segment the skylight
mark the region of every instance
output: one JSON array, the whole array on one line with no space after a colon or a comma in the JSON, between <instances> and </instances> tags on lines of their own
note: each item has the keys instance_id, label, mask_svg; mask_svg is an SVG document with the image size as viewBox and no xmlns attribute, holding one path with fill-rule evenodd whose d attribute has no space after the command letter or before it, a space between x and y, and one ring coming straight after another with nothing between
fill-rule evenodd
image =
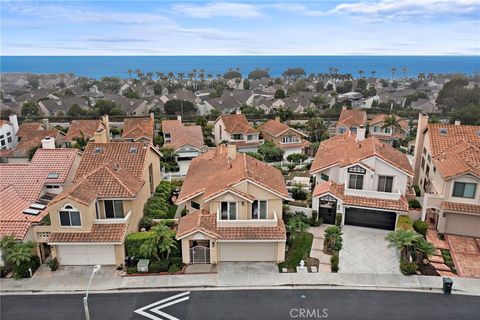
<instances>
[{"instance_id":1,"label":"skylight","mask_svg":"<svg viewBox=\"0 0 480 320\"><path fill-rule=\"evenodd\" d=\"M440 134L447 134L447 128L440 128L439 130Z\"/></svg>"},{"instance_id":2,"label":"skylight","mask_svg":"<svg viewBox=\"0 0 480 320\"><path fill-rule=\"evenodd\" d=\"M47 179L56 179L58 178L60 174L57 172L50 172L49 174L48 172Z\"/></svg>"},{"instance_id":3,"label":"skylight","mask_svg":"<svg viewBox=\"0 0 480 320\"><path fill-rule=\"evenodd\" d=\"M102 148L100 147L95 147L94 152L94 153L98 153L97 154L102 152Z\"/></svg>"},{"instance_id":4,"label":"skylight","mask_svg":"<svg viewBox=\"0 0 480 320\"><path fill-rule=\"evenodd\" d=\"M138 152L138 148L136 147L130 147L129 152L129 153L136 154Z\"/></svg>"}]
</instances>

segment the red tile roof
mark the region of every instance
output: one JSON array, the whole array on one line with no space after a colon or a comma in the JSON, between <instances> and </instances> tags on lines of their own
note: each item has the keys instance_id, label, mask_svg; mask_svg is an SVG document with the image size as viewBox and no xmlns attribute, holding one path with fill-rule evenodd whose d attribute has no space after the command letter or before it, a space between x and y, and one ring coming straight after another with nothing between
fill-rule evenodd
<instances>
[{"instance_id":1,"label":"red tile roof","mask_svg":"<svg viewBox=\"0 0 480 320\"><path fill-rule=\"evenodd\" d=\"M291 130L303 136L307 136L305 134L292 128L289 126L279 121L275 120L269 120L257 128L262 132L265 132L275 137L277 137L286 132L289 130Z\"/></svg>"},{"instance_id":2,"label":"red tile roof","mask_svg":"<svg viewBox=\"0 0 480 320\"><path fill-rule=\"evenodd\" d=\"M49 237L48 243L122 243L125 237L126 231L126 224L122 223L115 223L111 224L93 224L92 228L90 232L52 232Z\"/></svg>"},{"instance_id":3,"label":"red tile roof","mask_svg":"<svg viewBox=\"0 0 480 320\"><path fill-rule=\"evenodd\" d=\"M380 114L376 115L368 122L370 126L374 125L375 124L382 123L384 122L386 117L389 117L389 115L383 114ZM393 114L393 116L397 119L400 126L403 131L409 131L408 121L402 118L397 115Z\"/></svg>"},{"instance_id":4,"label":"red tile roof","mask_svg":"<svg viewBox=\"0 0 480 320\"><path fill-rule=\"evenodd\" d=\"M3 237L8 235L12 236L17 240L23 240L27 234L27 233L30 228L31 224L31 222L27 221L15 221L7 220L9 221L0 220L0 237Z\"/></svg>"},{"instance_id":5,"label":"red tile roof","mask_svg":"<svg viewBox=\"0 0 480 320\"><path fill-rule=\"evenodd\" d=\"M148 117L144 118L124 118L124 127L122 137L125 138L132 139L136 141L143 139L147 139L153 142L154 134L154 128L155 126L153 117Z\"/></svg>"},{"instance_id":6,"label":"red tile roof","mask_svg":"<svg viewBox=\"0 0 480 320\"><path fill-rule=\"evenodd\" d=\"M473 144L480 145L480 126L466 125L443 124L435 123L429 123L426 129L428 131L430 144L431 154L433 158L444 152L461 141L466 141ZM441 132L441 128L442 130L444 133Z\"/></svg>"},{"instance_id":7,"label":"red tile roof","mask_svg":"<svg viewBox=\"0 0 480 320\"><path fill-rule=\"evenodd\" d=\"M357 163L365 159L375 156L410 175L413 175L413 171L407 156L390 146L383 144L380 140L373 136L361 141L356 141L356 135L349 132L339 135L324 141L320 145L310 170L310 175L334 165L342 167Z\"/></svg>"},{"instance_id":8,"label":"red tile roof","mask_svg":"<svg viewBox=\"0 0 480 320\"><path fill-rule=\"evenodd\" d=\"M443 209L447 211L451 211L469 213L479 214L480 216L480 205L478 204L470 204L455 202L443 201L442 204Z\"/></svg>"},{"instance_id":9,"label":"red tile roof","mask_svg":"<svg viewBox=\"0 0 480 320\"><path fill-rule=\"evenodd\" d=\"M336 127L342 126L351 127L358 127L362 125L366 125L367 121L367 116L365 111L364 110L356 109L342 109L339 119L336 125Z\"/></svg>"},{"instance_id":10,"label":"red tile roof","mask_svg":"<svg viewBox=\"0 0 480 320\"><path fill-rule=\"evenodd\" d=\"M71 123L69 128L66 134L63 138L63 141L68 142L72 142L76 138L81 138L83 134L84 139L88 140L93 137L95 132L99 129L104 128L100 120L73 120Z\"/></svg>"},{"instance_id":11,"label":"red tile roof","mask_svg":"<svg viewBox=\"0 0 480 320\"><path fill-rule=\"evenodd\" d=\"M462 140L451 146L451 147L435 157L433 159L434 164L444 178L449 178L463 174L470 173L480 176L480 144L475 144Z\"/></svg>"},{"instance_id":12,"label":"red tile roof","mask_svg":"<svg viewBox=\"0 0 480 320\"><path fill-rule=\"evenodd\" d=\"M184 237L193 232L199 231L205 233L215 239L220 240L280 240L278 241L286 240L286 232L283 220L279 219L277 226L273 227L218 227L215 214L207 212L206 210L200 210L184 216L180 219L176 235L177 239Z\"/></svg>"},{"instance_id":13,"label":"red tile roof","mask_svg":"<svg viewBox=\"0 0 480 320\"><path fill-rule=\"evenodd\" d=\"M169 133L171 138L171 143L165 143L164 147L178 149L184 146L189 145L199 149L205 147L202 130L201 126L186 126L182 124L180 120L163 120L162 123L162 133Z\"/></svg>"},{"instance_id":14,"label":"red tile roof","mask_svg":"<svg viewBox=\"0 0 480 320\"><path fill-rule=\"evenodd\" d=\"M224 127L225 131L231 134L234 133L241 133L245 134L252 133L258 133L259 131L255 129L250 126L247 119L244 114L233 114L231 115L222 115L218 118L221 119L224 124L225 128Z\"/></svg>"}]
</instances>

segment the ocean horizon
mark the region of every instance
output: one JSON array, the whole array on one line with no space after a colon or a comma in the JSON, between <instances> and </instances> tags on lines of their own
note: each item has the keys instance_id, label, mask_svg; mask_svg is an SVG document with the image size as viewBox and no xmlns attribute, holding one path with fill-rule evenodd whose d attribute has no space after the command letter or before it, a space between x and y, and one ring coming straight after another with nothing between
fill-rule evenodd
<instances>
[{"instance_id":1,"label":"ocean horizon","mask_svg":"<svg viewBox=\"0 0 480 320\"><path fill-rule=\"evenodd\" d=\"M437 74L460 73L471 75L480 71L480 56L369 56L365 55L309 56L249 56L241 55L237 56L0 56L0 72L5 73L28 73L45 74L74 73L75 75L98 79L107 76L127 78L128 74L127 70L131 69L135 75L135 70L140 69L143 73L150 72L161 72L165 73L172 72L176 75L183 72L185 76L193 70L205 69L205 75L211 74L214 79L217 74L222 74L231 69L239 69L243 76L247 76L249 72L258 68L263 69L268 68L271 76L275 77L280 76L288 67L299 67L304 68L307 74L328 73L330 67L337 68L339 73L349 73L358 78L358 70L364 70L364 76L370 76L374 70L376 77L387 78L392 78L392 68L396 68L395 78L403 77L402 69L406 68L405 76L416 76L420 73L433 73Z\"/></svg>"}]
</instances>

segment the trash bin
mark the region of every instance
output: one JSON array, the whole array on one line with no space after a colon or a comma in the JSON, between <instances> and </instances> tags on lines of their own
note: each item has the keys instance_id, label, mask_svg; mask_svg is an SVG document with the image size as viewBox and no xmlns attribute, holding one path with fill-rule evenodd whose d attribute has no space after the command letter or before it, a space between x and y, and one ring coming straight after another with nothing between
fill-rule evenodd
<instances>
[{"instance_id":1,"label":"trash bin","mask_svg":"<svg viewBox=\"0 0 480 320\"><path fill-rule=\"evenodd\" d=\"M451 294L452 288L453 286L453 282L451 278L443 278L443 290L444 294Z\"/></svg>"}]
</instances>

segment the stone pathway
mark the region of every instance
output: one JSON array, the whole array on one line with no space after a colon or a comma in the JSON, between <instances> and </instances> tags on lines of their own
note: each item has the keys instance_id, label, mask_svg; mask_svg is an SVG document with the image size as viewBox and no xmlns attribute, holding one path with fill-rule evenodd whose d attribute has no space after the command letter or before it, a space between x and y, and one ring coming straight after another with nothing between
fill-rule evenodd
<instances>
[{"instance_id":1,"label":"stone pathway","mask_svg":"<svg viewBox=\"0 0 480 320\"><path fill-rule=\"evenodd\" d=\"M447 235L446 238L449 245L451 249L450 250L451 255L459 276L464 277L480 278L480 242L479 238L468 237L452 235Z\"/></svg>"},{"instance_id":2,"label":"stone pathway","mask_svg":"<svg viewBox=\"0 0 480 320\"><path fill-rule=\"evenodd\" d=\"M330 264L330 260L331 256L324 253L323 252L324 234L325 230L329 225L322 224L321 226L317 227L311 227L306 231L314 235L310 256L310 257L315 258L319 260L319 272L326 272L330 273L331 271Z\"/></svg>"}]
</instances>

